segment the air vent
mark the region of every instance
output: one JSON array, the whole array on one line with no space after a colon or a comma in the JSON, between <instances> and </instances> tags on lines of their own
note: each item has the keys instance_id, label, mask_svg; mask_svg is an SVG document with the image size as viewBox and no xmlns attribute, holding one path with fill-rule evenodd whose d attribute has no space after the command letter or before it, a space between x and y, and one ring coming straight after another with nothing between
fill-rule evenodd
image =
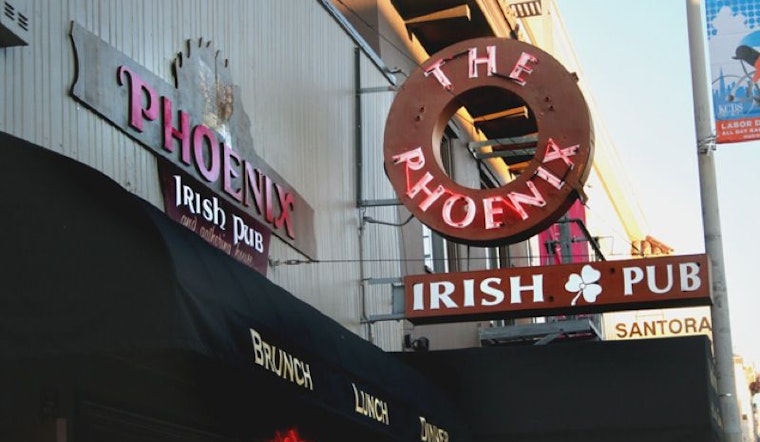
<instances>
[{"instance_id":1,"label":"air vent","mask_svg":"<svg viewBox=\"0 0 760 442\"><path fill-rule=\"evenodd\" d=\"M21 28L25 31L29 31L29 21L27 17L23 14L18 14L17 22L20 28Z\"/></svg>"},{"instance_id":2,"label":"air vent","mask_svg":"<svg viewBox=\"0 0 760 442\"><path fill-rule=\"evenodd\" d=\"M533 1L529 1L517 3L513 3L509 5L511 10L513 11L518 18L522 18L538 16L542 15L542 7L541 0L535 0Z\"/></svg>"},{"instance_id":3,"label":"air vent","mask_svg":"<svg viewBox=\"0 0 760 442\"><path fill-rule=\"evenodd\" d=\"M29 44L30 19L26 12L26 0L16 0L12 3L9 1L3 1L2 12L0 15L0 47L24 46Z\"/></svg>"}]
</instances>

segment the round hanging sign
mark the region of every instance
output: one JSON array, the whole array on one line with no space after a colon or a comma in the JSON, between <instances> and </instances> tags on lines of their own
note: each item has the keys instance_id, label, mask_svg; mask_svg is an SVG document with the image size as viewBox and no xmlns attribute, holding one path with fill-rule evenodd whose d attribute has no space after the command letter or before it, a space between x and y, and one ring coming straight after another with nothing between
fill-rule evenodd
<instances>
[{"instance_id":1,"label":"round hanging sign","mask_svg":"<svg viewBox=\"0 0 760 442\"><path fill-rule=\"evenodd\" d=\"M524 240L544 230L566 213L571 204L583 196L582 188L590 172L593 155L593 129L588 107L574 77L552 56L538 48L516 40L495 38L481 38L461 42L439 51L411 74L401 86L392 104L385 127L384 144L384 163L387 175L403 204L423 223L449 240L479 246L504 245ZM441 138L450 119L462 105L464 95L493 94L494 88L503 90L520 98L533 116L538 129L536 151L529 163L518 177L497 188L475 189L462 186L450 178L439 165Z\"/></svg>"}]
</instances>

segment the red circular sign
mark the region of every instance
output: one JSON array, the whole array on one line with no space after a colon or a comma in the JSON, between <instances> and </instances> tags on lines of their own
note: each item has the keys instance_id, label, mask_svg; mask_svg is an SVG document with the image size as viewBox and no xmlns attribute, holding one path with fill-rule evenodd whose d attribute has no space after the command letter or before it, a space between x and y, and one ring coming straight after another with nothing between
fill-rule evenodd
<instances>
[{"instance_id":1,"label":"red circular sign","mask_svg":"<svg viewBox=\"0 0 760 442\"><path fill-rule=\"evenodd\" d=\"M437 53L411 74L400 88L392 104L385 129L384 156L386 172L400 200L422 223L452 241L481 246L509 244L529 238L548 227L564 214L573 202L583 195L582 187L589 174L593 155L593 130L588 108L574 77L554 58L540 49L516 40L493 38L462 41ZM520 97L535 119L538 130L535 154L528 165L517 178L500 187L474 190L456 183L438 165L441 138L450 119L458 109L463 95L491 94L495 87Z\"/></svg>"}]
</instances>

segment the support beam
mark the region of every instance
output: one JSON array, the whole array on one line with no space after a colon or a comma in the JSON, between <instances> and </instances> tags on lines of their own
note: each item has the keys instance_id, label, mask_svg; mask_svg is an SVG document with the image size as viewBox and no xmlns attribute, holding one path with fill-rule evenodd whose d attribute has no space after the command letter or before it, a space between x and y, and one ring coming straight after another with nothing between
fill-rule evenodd
<instances>
[{"instance_id":1,"label":"support beam","mask_svg":"<svg viewBox=\"0 0 760 442\"><path fill-rule=\"evenodd\" d=\"M405 20L407 26L435 21L458 18L465 18L470 21L470 10L468 5L465 4L442 10Z\"/></svg>"},{"instance_id":2,"label":"support beam","mask_svg":"<svg viewBox=\"0 0 760 442\"><path fill-rule=\"evenodd\" d=\"M498 119L507 118L518 118L520 117L528 119L529 114L527 106L520 106L520 107L508 109L501 111L488 114L473 118L473 123L479 123L486 122Z\"/></svg>"},{"instance_id":3,"label":"support beam","mask_svg":"<svg viewBox=\"0 0 760 442\"><path fill-rule=\"evenodd\" d=\"M472 151L473 151L482 147L494 146L498 145L501 146L512 146L528 144L536 145L538 141L538 135L529 135L527 136L511 137L468 142L467 147Z\"/></svg>"}]
</instances>

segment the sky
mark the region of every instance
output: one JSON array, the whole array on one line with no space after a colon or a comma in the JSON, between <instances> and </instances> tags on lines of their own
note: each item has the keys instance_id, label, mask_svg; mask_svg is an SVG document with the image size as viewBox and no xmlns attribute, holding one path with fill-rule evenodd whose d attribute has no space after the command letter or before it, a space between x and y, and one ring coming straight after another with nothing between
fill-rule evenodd
<instances>
[{"instance_id":1,"label":"sky","mask_svg":"<svg viewBox=\"0 0 760 442\"><path fill-rule=\"evenodd\" d=\"M675 249L677 256L705 252L693 98L686 12L687 0L555 0L581 67L580 74L593 93L593 99L623 163L638 203L645 215L647 232ZM714 152L721 237L734 352L760 370L760 295L755 279L760 273L760 175L760 141L718 144Z\"/></svg>"}]
</instances>

